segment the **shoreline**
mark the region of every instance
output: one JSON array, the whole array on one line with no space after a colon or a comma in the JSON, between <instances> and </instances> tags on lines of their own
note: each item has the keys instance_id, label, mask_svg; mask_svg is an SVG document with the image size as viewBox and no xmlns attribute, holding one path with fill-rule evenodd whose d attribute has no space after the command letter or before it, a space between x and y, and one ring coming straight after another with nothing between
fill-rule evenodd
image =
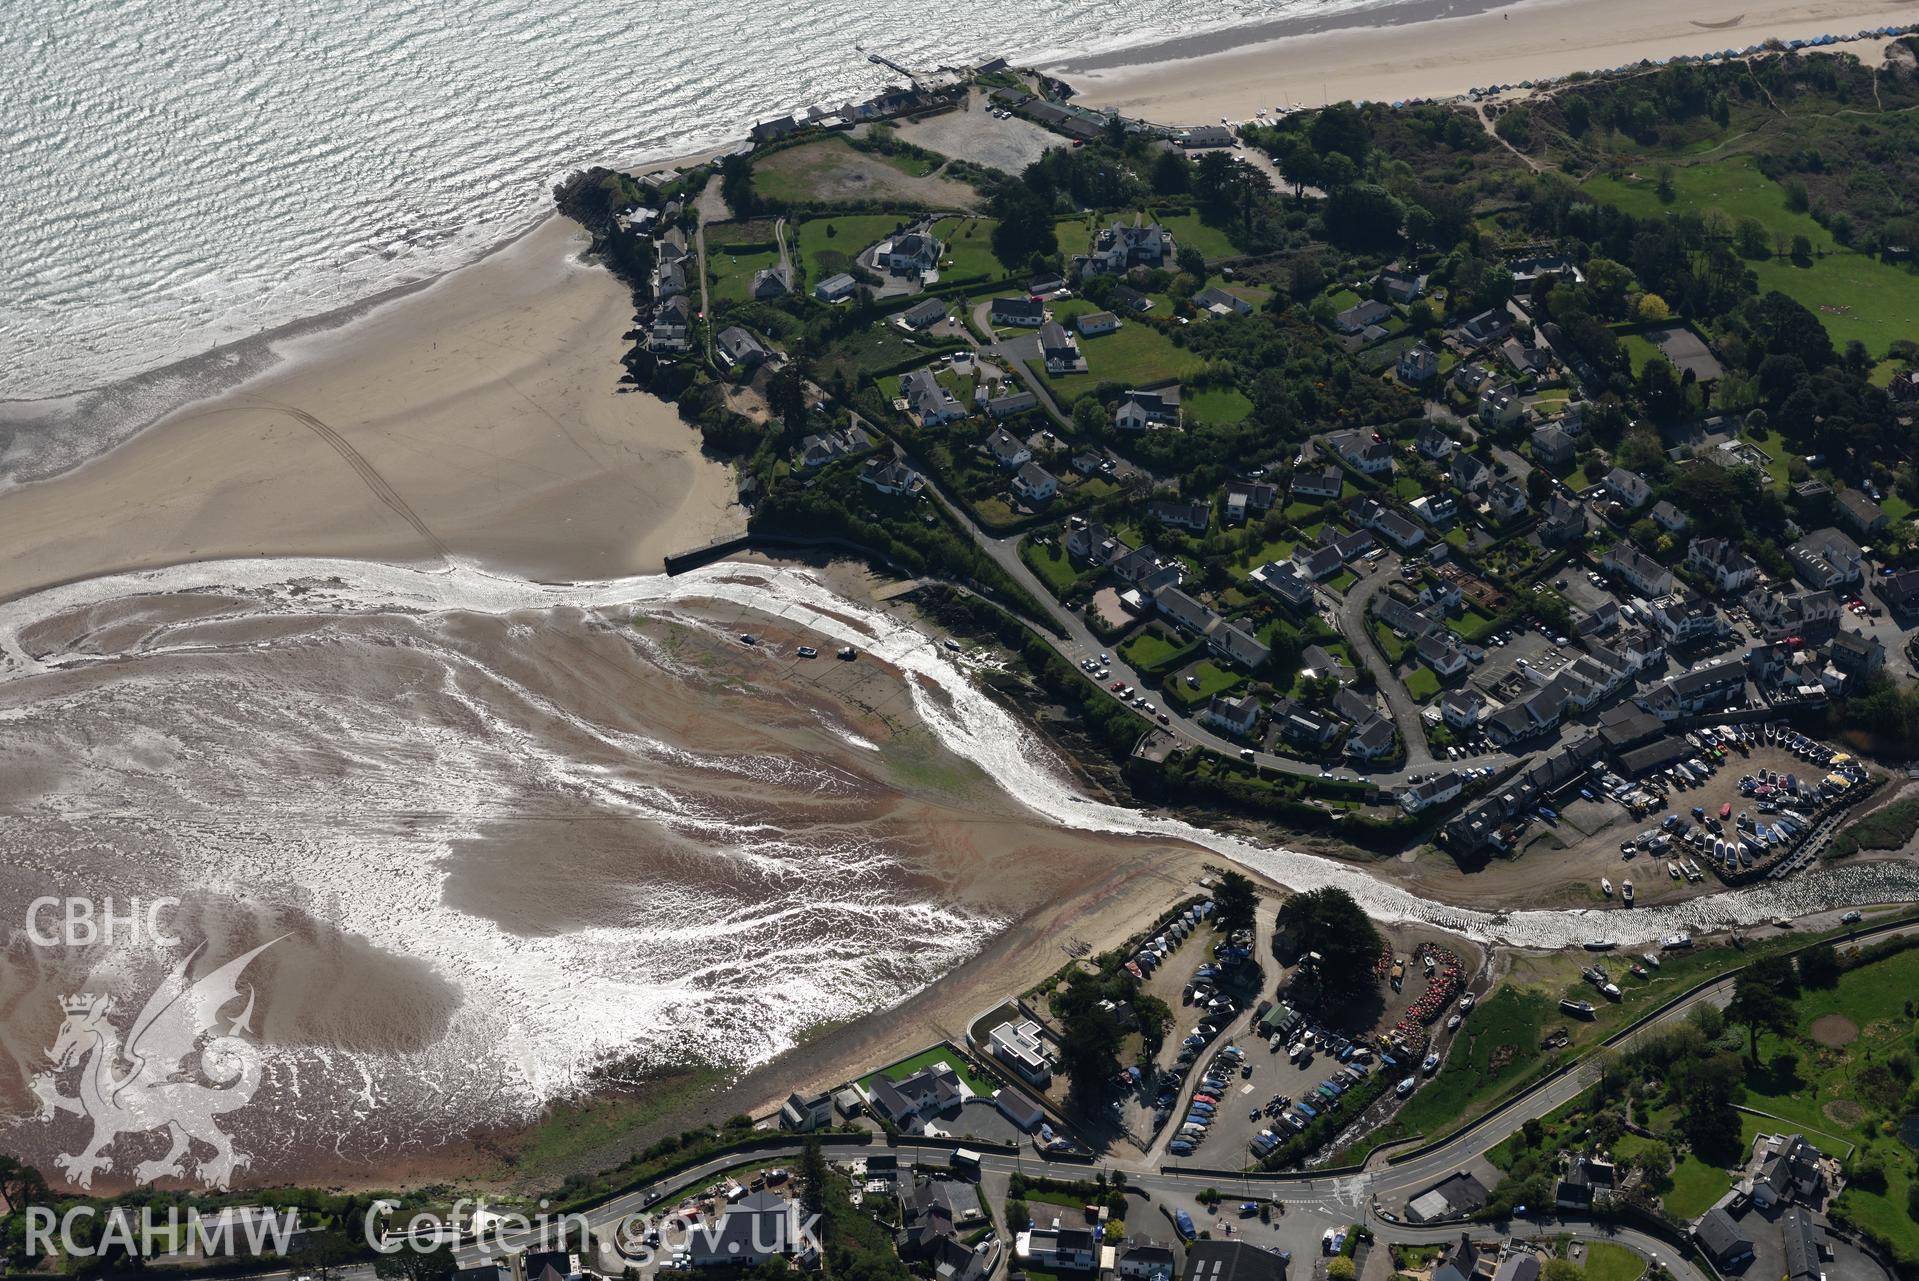
<instances>
[{"instance_id":1,"label":"shoreline","mask_svg":"<svg viewBox=\"0 0 1919 1281\"><path fill-rule=\"evenodd\" d=\"M1452 98L1485 86L1542 80L1761 43L1770 38L1805 39L1919 21L1919 5L1888 0L1701 0L1679 9L1656 0L1609 0L1603 25L1590 20L1590 7L1573 0L1425 0L1413 6L1362 10L1324 18L1301 17L1201 34L1082 58L1061 59L1039 68L1074 87L1077 103L1171 123L1196 124L1221 118L1246 119L1287 106L1317 107L1321 102ZM1863 54L1884 41L1843 40L1821 51Z\"/></svg>"},{"instance_id":2,"label":"shoreline","mask_svg":"<svg viewBox=\"0 0 1919 1281\"><path fill-rule=\"evenodd\" d=\"M0 499L15 489L68 475L188 410L241 392L260 378L296 369L303 356L298 347L350 340L354 329L384 310L486 265L566 219L553 208L549 192L524 224L504 234L469 259L381 289L368 295L106 383L41 398L0 400ZM690 167L716 159L739 144L738 140L667 156L605 162L611 165L632 165L638 173Z\"/></svg>"}]
</instances>

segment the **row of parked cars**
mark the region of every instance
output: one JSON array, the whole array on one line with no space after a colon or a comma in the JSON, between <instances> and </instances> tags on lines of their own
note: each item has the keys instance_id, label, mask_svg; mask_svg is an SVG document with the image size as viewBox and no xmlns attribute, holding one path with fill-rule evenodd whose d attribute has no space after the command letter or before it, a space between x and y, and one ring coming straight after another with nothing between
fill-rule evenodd
<instances>
[{"instance_id":1,"label":"row of parked cars","mask_svg":"<svg viewBox=\"0 0 1919 1281\"><path fill-rule=\"evenodd\" d=\"M1346 1062L1332 1075L1297 1100L1283 1101L1280 1095L1269 1103L1266 1114L1274 1119L1275 1125L1261 1130L1248 1144L1252 1152L1262 1158L1270 1154L1295 1133L1302 1132L1324 1113L1339 1111L1347 1092L1367 1079L1371 1069L1368 1064L1349 1056ZM1395 1059L1382 1053L1378 1067L1382 1072L1395 1064ZM1351 1046L1342 1053L1350 1055Z\"/></svg>"},{"instance_id":2,"label":"row of parked cars","mask_svg":"<svg viewBox=\"0 0 1919 1281\"><path fill-rule=\"evenodd\" d=\"M1246 1069L1243 1051L1234 1045L1226 1045L1215 1055L1199 1083L1178 1133L1168 1145L1169 1155L1190 1156L1203 1142L1212 1125L1218 1109L1235 1076Z\"/></svg>"}]
</instances>

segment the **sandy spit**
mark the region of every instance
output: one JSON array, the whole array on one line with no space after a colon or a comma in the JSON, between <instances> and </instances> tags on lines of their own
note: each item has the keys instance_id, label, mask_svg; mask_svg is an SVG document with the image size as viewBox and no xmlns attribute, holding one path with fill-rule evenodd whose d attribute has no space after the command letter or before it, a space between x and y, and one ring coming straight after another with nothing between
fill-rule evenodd
<instances>
[{"instance_id":1,"label":"sandy spit","mask_svg":"<svg viewBox=\"0 0 1919 1281\"><path fill-rule=\"evenodd\" d=\"M1317 107L1328 101L1390 101L1416 97L1443 98L1480 87L1610 68L1652 59L1741 48L1772 38L1806 38L1909 23L1919 17L1919 6L1876 0L1693 0L1681 6L1662 0L1533 0L1477 13L1463 0L1414 8L1422 20L1403 22L1403 7L1354 17L1384 24L1316 30L1312 19L1294 27L1242 28L1067 62L1049 69L1077 89L1083 103L1167 123L1190 124L1246 119L1287 106ZM1870 62L1880 60L1876 41L1844 46Z\"/></svg>"}]
</instances>

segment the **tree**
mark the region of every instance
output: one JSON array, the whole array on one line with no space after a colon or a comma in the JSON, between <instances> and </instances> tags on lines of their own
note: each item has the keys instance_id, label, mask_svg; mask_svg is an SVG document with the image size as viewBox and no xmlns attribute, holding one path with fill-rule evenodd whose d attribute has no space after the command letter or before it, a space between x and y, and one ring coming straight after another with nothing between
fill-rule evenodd
<instances>
[{"instance_id":1,"label":"tree","mask_svg":"<svg viewBox=\"0 0 1919 1281\"><path fill-rule=\"evenodd\" d=\"M995 255L1009 271L1025 270L1035 255L1050 257L1060 252L1050 206L1023 184L1008 184L992 199L990 212L999 221L992 232L992 247Z\"/></svg>"},{"instance_id":2,"label":"tree","mask_svg":"<svg viewBox=\"0 0 1919 1281\"><path fill-rule=\"evenodd\" d=\"M1568 1260L1556 1257L1547 1259L1540 1270L1543 1281L1584 1281L1584 1271Z\"/></svg>"},{"instance_id":3,"label":"tree","mask_svg":"<svg viewBox=\"0 0 1919 1281\"><path fill-rule=\"evenodd\" d=\"M390 1253L377 1253L373 1261L374 1275L389 1281L444 1281L453 1274L457 1266L450 1250L443 1242L427 1250L418 1250L410 1247Z\"/></svg>"},{"instance_id":4,"label":"tree","mask_svg":"<svg viewBox=\"0 0 1919 1281\"><path fill-rule=\"evenodd\" d=\"M1369 987L1373 981L1373 966L1382 948L1379 934L1351 894L1341 888L1325 887L1294 895L1278 908L1275 948L1283 937L1291 948L1301 954L1318 953L1320 959L1306 978L1324 998L1337 998Z\"/></svg>"},{"instance_id":5,"label":"tree","mask_svg":"<svg viewBox=\"0 0 1919 1281\"><path fill-rule=\"evenodd\" d=\"M1641 297L1635 309L1639 319L1649 321L1658 321L1670 318L1673 314L1671 308L1660 295L1648 292Z\"/></svg>"},{"instance_id":6,"label":"tree","mask_svg":"<svg viewBox=\"0 0 1919 1281\"><path fill-rule=\"evenodd\" d=\"M1841 970L1836 952L1829 940L1813 944L1801 952L1797 960L1797 969L1800 983L1807 989L1830 989L1837 985Z\"/></svg>"},{"instance_id":7,"label":"tree","mask_svg":"<svg viewBox=\"0 0 1919 1281\"><path fill-rule=\"evenodd\" d=\"M1205 257L1199 250L1189 245L1181 245L1176 256L1176 262L1179 270L1194 277L1203 284L1207 274Z\"/></svg>"},{"instance_id":8,"label":"tree","mask_svg":"<svg viewBox=\"0 0 1919 1281\"><path fill-rule=\"evenodd\" d=\"M1758 1037L1762 1031L1784 1032L1792 1026L1793 1011L1790 999L1748 970L1737 977L1733 997L1725 1009L1729 1021L1747 1028L1749 1036L1749 1052L1753 1063L1758 1064Z\"/></svg>"},{"instance_id":9,"label":"tree","mask_svg":"<svg viewBox=\"0 0 1919 1281\"><path fill-rule=\"evenodd\" d=\"M825 1194L827 1183L827 1167L821 1142L817 1135L811 1135L805 1140L800 1158L798 1177L800 1198L805 1207L815 1213L820 1213L825 1203Z\"/></svg>"},{"instance_id":10,"label":"tree","mask_svg":"<svg viewBox=\"0 0 1919 1281\"><path fill-rule=\"evenodd\" d=\"M1770 256L1770 237L1764 224L1756 218L1747 215L1738 221L1734 234L1734 245L1737 252L1743 257L1751 259L1762 259Z\"/></svg>"},{"instance_id":11,"label":"tree","mask_svg":"<svg viewBox=\"0 0 1919 1281\"><path fill-rule=\"evenodd\" d=\"M1334 153L1344 154L1357 166L1364 164L1370 145L1370 130L1360 110L1349 101L1324 108L1315 115L1308 135L1313 149L1322 156Z\"/></svg>"},{"instance_id":12,"label":"tree","mask_svg":"<svg viewBox=\"0 0 1919 1281\"><path fill-rule=\"evenodd\" d=\"M1355 1281L1357 1274L1356 1266L1353 1260L1342 1255L1335 1257L1328 1263L1326 1273L1328 1281Z\"/></svg>"},{"instance_id":13,"label":"tree","mask_svg":"<svg viewBox=\"0 0 1919 1281\"><path fill-rule=\"evenodd\" d=\"M1184 155L1171 148L1161 151L1152 171L1152 184L1156 193L1163 195L1184 194L1190 190L1192 181L1191 165Z\"/></svg>"},{"instance_id":14,"label":"tree","mask_svg":"<svg viewBox=\"0 0 1919 1281\"><path fill-rule=\"evenodd\" d=\"M1279 167L1284 178L1294 186L1296 197L1302 196L1304 187L1320 185L1323 175L1319 154L1306 142L1300 141L1295 143L1279 161Z\"/></svg>"},{"instance_id":15,"label":"tree","mask_svg":"<svg viewBox=\"0 0 1919 1281\"><path fill-rule=\"evenodd\" d=\"M1584 97L1574 95L1566 99L1562 110L1568 130L1576 137L1584 134L1590 126L1591 111L1589 103Z\"/></svg>"},{"instance_id":16,"label":"tree","mask_svg":"<svg viewBox=\"0 0 1919 1281\"><path fill-rule=\"evenodd\" d=\"M1072 416L1075 429L1081 435L1096 439L1103 433L1108 421L1107 412L1095 396L1089 393L1080 397L1072 406Z\"/></svg>"},{"instance_id":17,"label":"tree","mask_svg":"<svg viewBox=\"0 0 1919 1281\"><path fill-rule=\"evenodd\" d=\"M1324 219L1328 239L1349 248L1359 249L1392 247L1398 236L1404 213L1402 204L1382 186L1374 183L1348 183L1329 193Z\"/></svg>"},{"instance_id":18,"label":"tree","mask_svg":"<svg viewBox=\"0 0 1919 1281\"><path fill-rule=\"evenodd\" d=\"M1254 882L1248 877L1235 871L1227 871L1222 874L1213 894L1220 925L1228 931L1252 928L1259 895Z\"/></svg>"},{"instance_id":19,"label":"tree","mask_svg":"<svg viewBox=\"0 0 1919 1281\"><path fill-rule=\"evenodd\" d=\"M1069 1080L1070 1091L1081 1107L1088 1107L1097 1100L1105 1085L1117 1075L1120 1066L1118 1054L1124 1036L1114 1012L1095 1001L1075 1005L1061 1022L1061 1065Z\"/></svg>"}]
</instances>

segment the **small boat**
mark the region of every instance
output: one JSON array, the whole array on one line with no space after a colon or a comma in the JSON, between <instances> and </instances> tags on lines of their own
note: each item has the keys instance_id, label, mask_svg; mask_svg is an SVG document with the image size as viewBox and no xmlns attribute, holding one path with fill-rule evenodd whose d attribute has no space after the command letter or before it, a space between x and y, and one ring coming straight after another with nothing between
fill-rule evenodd
<instances>
[{"instance_id":1,"label":"small boat","mask_svg":"<svg viewBox=\"0 0 1919 1281\"><path fill-rule=\"evenodd\" d=\"M1476 995L1470 992L1468 992L1461 997L1460 1004L1460 1012L1465 1013L1470 1012L1476 1003Z\"/></svg>"},{"instance_id":2,"label":"small boat","mask_svg":"<svg viewBox=\"0 0 1919 1281\"><path fill-rule=\"evenodd\" d=\"M1428 1054L1422 1062L1422 1071L1429 1076L1438 1068L1440 1061L1440 1056L1434 1052Z\"/></svg>"},{"instance_id":3,"label":"small boat","mask_svg":"<svg viewBox=\"0 0 1919 1281\"><path fill-rule=\"evenodd\" d=\"M1594 1014L1594 1007L1590 1002L1561 999L1559 1008L1564 1012L1581 1018L1590 1019Z\"/></svg>"},{"instance_id":4,"label":"small boat","mask_svg":"<svg viewBox=\"0 0 1919 1281\"><path fill-rule=\"evenodd\" d=\"M1626 906L1632 906L1634 899L1633 883L1629 880L1625 880L1622 887L1623 900Z\"/></svg>"},{"instance_id":5,"label":"small boat","mask_svg":"<svg viewBox=\"0 0 1919 1281\"><path fill-rule=\"evenodd\" d=\"M1730 818L1732 812L1732 808L1729 801L1720 806L1719 817L1722 822Z\"/></svg>"},{"instance_id":6,"label":"small boat","mask_svg":"<svg viewBox=\"0 0 1919 1281\"><path fill-rule=\"evenodd\" d=\"M802 645L796 650L798 657L810 659L817 656L818 651L815 647L808 645Z\"/></svg>"},{"instance_id":7,"label":"small boat","mask_svg":"<svg viewBox=\"0 0 1919 1281\"><path fill-rule=\"evenodd\" d=\"M1588 940L1584 945L1586 950L1600 952L1613 950L1617 945L1615 941L1607 939Z\"/></svg>"},{"instance_id":8,"label":"small boat","mask_svg":"<svg viewBox=\"0 0 1919 1281\"><path fill-rule=\"evenodd\" d=\"M1609 898L1613 896L1613 886L1608 878L1602 878L1600 883L1603 894Z\"/></svg>"},{"instance_id":9,"label":"small boat","mask_svg":"<svg viewBox=\"0 0 1919 1281\"><path fill-rule=\"evenodd\" d=\"M1460 1025L1462 1021L1462 1016L1456 1013L1449 1018L1446 1026L1448 1031L1455 1031Z\"/></svg>"},{"instance_id":10,"label":"small boat","mask_svg":"<svg viewBox=\"0 0 1919 1281\"><path fill-rule=\"evenodd\" d=\"M1668 865L1669 876L1676 881L1681 879L1681 872L1677 863L1669 860Z\"/></svg>"}]
</instances>

